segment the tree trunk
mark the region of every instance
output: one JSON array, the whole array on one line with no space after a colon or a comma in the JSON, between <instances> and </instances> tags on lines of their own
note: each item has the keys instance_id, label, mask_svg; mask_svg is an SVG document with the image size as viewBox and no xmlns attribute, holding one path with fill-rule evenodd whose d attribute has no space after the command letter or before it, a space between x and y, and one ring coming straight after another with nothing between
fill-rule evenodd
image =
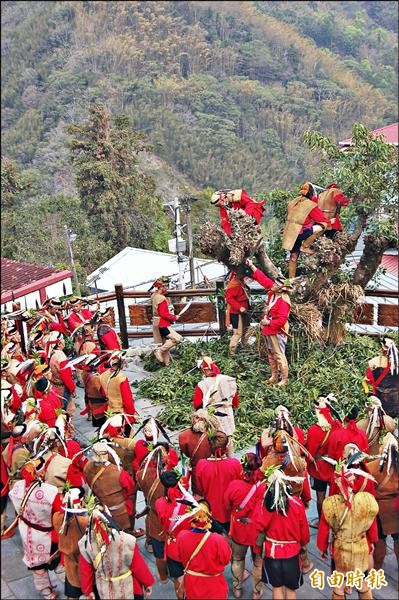
<instances>
[{"instance_id":1,"label":"tree trunk","mask_svg":"<svg viewBox=\"0 0 399 600\"><path fill-rule=\"evenodd\" d=\"M364 249L359 262L353 275L353 283L360 285L365 288L367 284L372 278L376 272L381 261L382 256L386 249L391 246L390 240L384 237L379 237L373 234L369 234L364 237Z\"/></svg>"}]
</instances>

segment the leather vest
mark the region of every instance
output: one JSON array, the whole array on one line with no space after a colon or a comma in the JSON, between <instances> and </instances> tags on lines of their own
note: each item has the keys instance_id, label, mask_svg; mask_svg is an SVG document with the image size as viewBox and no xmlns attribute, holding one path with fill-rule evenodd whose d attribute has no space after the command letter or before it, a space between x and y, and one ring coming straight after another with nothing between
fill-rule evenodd
<instances>
[{"instance_id":1,"label":"leather vest","mask_svg":"<svg viewBox=\"0 0 399 600\"><path fill-rule=\"evenodd\" d=\"M131 565L136 542L134 536L121 532L112 537L110 544L106 546L106 550L98 564L95 570L95 580L98 593L100 598L104 598L123 600L133 598L133 589L132 574L130 570ZM79 541L79 548L81 553L85 560L91 564L96 564L101 550L95 535L91 535L90 541L86 536Z\"/></svg>"},{"instance_id":2,"label":"leather vest","mask_svg":"<svg viewBox=\"0 0 399 600\"><path fill-rule=\"evenodd\" d=\"M323 512L326 520L333 532L333 545L335 566L336 570L341 572L354 571L358 568L364 572L368 569L368 545L366 534L378 512L378 505L373 495L367 492L358 492L352 496L352 508L347 511L343 497L337 494L326 498L323 503Z\"/></svg>"},{"instance_id":3,"label":"leather vest","mask_svg":"<svg viewBox=\"0 0 399 600\"><path fill-rule=\"evenodd\" d=\"M287 218L282 238L282 247L289 251L292 249L299 234L303 224L311 211L317 206L313 201L304 197L300 196L289 202L287 210Z\"/></svg>"},{"instance_id":4,"label":"leather vest","mask_svg":"<svg viewBox=\"0 0 399 600\"><path fill-rule=\"evenodd\" d=\"M87 401L94 400L101 400L105 403L105 400L101 392L101 382L99 374L95 373L89 373L84 375L85 394L85 398Z\"/></svg>"},{"instance_id":5,"label":"leather vest","mask_svg":"<svg viewBox=\"0 0 399 600\"><path fill-rule=\"evenodd\" d=\"M333 218L339 211L339 206L335 203L334 198L337 194L342 194L342 190L338 188L331 188L319 194L318 206L326 216L327 220Z\"/></svg>"},{"instance_id":6,"label":"leather vest","mask_svg":"<svg viewBox=\"0 0 399 600\"><path fill-rule=\"evenodd\" d=\"M69 523L65 527L64 533L59 532L64 519L64 512L59 512L54 514L53 519L53 525L59 536L59 541L58 546L64 557L64 563L66 576L69 583L76 587L80 588L81 586L79 563L80 552L78 543L85 533L89 517L80 515L71 515Z\"/></svg>"},{"instance_id":7,"label":"leather vest","mask_svg":"<svg viewBox=\"0 0 399 600\"><path fill-rule=\"evenodd\" d=\"M121 373L120 373L114 377L110 376L114 373L109 369L100 375L100 381L101 385L105 392L108 404L108 410L114 413L120 413L124 412L122 398L120 390L120 385L127 377Z\"/></svg>"},{"instance_id":8,"label":"leather vest","mask_svg":"<svg viewBox=\"0 0 399 600\"><path fill-rule=\"evenodd\" d=\"M399 533L399 522L397 516L397 510L395 510L395 504L398 500L398 493L399 485L398 470L392 469L387 477L387 464L385 463L382 472L379 471L379 458L367 463L367 469L376 480L376 498L379 508L379 512L378 516L381 523L384 535L389 535Z\"/></svg>"},{"instance_id":9,"label":"leather vest","mask_svg":"<svg viewBox=\"0 0 399 600\"><path fill-rule=\"evenodd\" d=\"M93 460L89 460L84 467L83 472L89 485L92 489L93 493L97 496L101 503L104 503L110 510L113 517L123 529L130 529L130 521L129 516L126 510L125 501L125 497L120 482L120 472L116 466L112 464L96 466ZM97 478L92 487L91 483L94 477L105 465L105 471Z\"/></svg>"},{"instance_id":10,"label":"leather vest","mask_svg":"<svg viewBox=\"0 0 399 600\"><path fill-rule=\"evenodd\" d=\"M53 384L59 387L64 385L61 378L60 371L60 363L68 359L65 353L61 350L55 350L51 356L49 363L49 365L51 372L51 380Z\"/></svg>"}]
</instances>

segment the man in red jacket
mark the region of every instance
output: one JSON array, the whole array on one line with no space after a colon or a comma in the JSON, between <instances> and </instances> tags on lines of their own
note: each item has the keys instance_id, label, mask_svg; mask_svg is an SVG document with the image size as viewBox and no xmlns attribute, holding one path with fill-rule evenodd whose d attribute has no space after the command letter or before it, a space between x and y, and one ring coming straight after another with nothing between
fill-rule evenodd
<instances>
[{"instance_id":1,"label":"man in red jacket","mask_svg":"<svg viewBox=\"0 0 399 600\"><path fill-rule=\"evenodd\" d=\"M310 535L304 506L301 500L291 496L289 483L292 479L286 477L279 467L274 467L267 479L267 490L263 502L253 516L254 526L258 533L257 545L263 547L263 582L272 586L273 598L296 598L295 592L303 583L303 578L300 557L300 550L310 542Z\"/></svg>"},{"instance_id":2,"label":"man in red jacket","mask_svg":"<svg viewBox=\"0 0 399 600\"><path fill-rule=\"evenodd\" d=\"M122 349L121 341L115 329L112 325L112 314L111 307L109 307L104 311L99 313L98 320L97 332L97 336L100 346L101 350L109 350L113 351Z\"/></svg>"},{"instance_id":3,"label":"man in red jacket","mask_svg":"<svg viewBox=\"0 0 399 600\"><path fill-rule=\"evenodd\" d=\"M163 342L162 346L154 352L156 359L168 366L171 359L170 350L182 341L182 336L175 331L170 325L178 321L180 315L175 315L169 311L170 301L166 296L169 284L167 278L162 277L155 281L150 291L155 287L155 291L151 297L153 316L153 325L154 341L159 344L160 338Z\"/></svg>"},{"instance_id":4,"label":"man in red jacket","mask_svg":"<svg viewBox=\"0 0 399 600\"><path fill-rule=\"evenodd\" d=\"M367 436L365 432L357 427L356 421L359 411L359 409L355 404L345 417L343 427L332 432L328 444L328 454L334 459L338 461L342 459L344 455L343 453L345 445L352 443L356 445L359 449L366 454L369 454L369 445Z\"/></svg>"},{"instance_id":5,"label":"man in red jacket","mask_svg":"<svg viewBox=\"0 0 399 600\"><path fill-rule=\"evenodd\" d=\"M132 598L143 599L145 593L147 597L151 595L152 587L155 580L141 554L134 536L113 527L107 518L112 515L100 506L95 508L92 515L92 527L87 529L84 536L79 540L81 586L84 596L89 600L94 600L100 598ZM99 560L98 556L102 557L105 545L107 559ZM97 594L93 591L94 585L97 589Z\"/></svg>"},{"instance_id":6,"label":"man in red jacket","mask_svg":"<svg viewBox=\"0 0 399 600\"><path fill-rule=\"evenodd\" d=\"M240 479L242 470L241 462L235 458L230 458L226 456L227 438L226 434L221 431L217 431L209 440L210 448L212 453L211 457L199 460L197 467L197 482L198 488L203 497L208 501L211 507L214 518L219 521L227 533L230 526L230 510L225 504L223 499L224 493L229 483L235 479Z\"/></svg>"},{"instance_id":7,"label":"man in red jacket","mask_svg":"<svg viewBox=\"0 0 399 600\"><path fill-rule=\"evenodd\" d=\"M187 513L187 506L177 501L184 496L178 486L179 478L175 471L169 471L167 470L160 473L160 481L165 490L165 496L158 498L155 502L155 509L157 513L159 521L165 534L165 544L164 549L169 577L173 579L177 600L182 600L184 597L184 584L183 579L184 573L184 569L179 556L177 545L177 537L180 531L186 530L190 529L190 522L188 518L180 521L177 518Z\"/></svg>"},{"instance_id":8,"label":"man in red jacket","mask_svg":"<svg viewBox=\"0 0 399 600\"><path fill-rule=\"evenodd\" d=\"M47 320L46 324L46 328L50 331L57 331L64 335L68 334L66 325L62 316L61 312L63 305L62 301L57 298L50 298L41 306L41 311L45 316Z\"/></svg>"},{"instance_id":9,"label":"man in red jacket","mask_svg":"<svg viewBox=\"0 0 399 600\"><path fill-rule=\"evenodd\" d=\"M177 537L178 558L184 567L184 587L186 600L226 600L228 595L228 586L223 574L225 566L229 563L231 556L231 549L225 536L209 531L212 526L209 504L205 501L200 501L198 506L192 511L191 530L180 531Z\"/></svg>"},{"instance_id":10,"label":"man in red jacket","mask_svg":"<svg viewBox=\"0 0 399 600\"><path fill-rule=\"evenodd\" d=\"M262 333L266 338L267 354L272 373L269 383L277 383L279 387L284 386L288 380L288 364L285 354L285 349L289 326L288 321L291 304L289 296L287 292L292 288L290 281L281 279L274 281L268 277L254 265L253 261L247 258L246 263L251 269L253 273L253 278L268 291L265 307L262 316L261 325L263 326ZM281 379L278 383L279 373L281 374Z\"/></svg>"},{"instance_id":11,"label":"man in red jacket","mask_svg":"<svg viewBox=\"0 0 399 600\"><path fill-rule=\"evenodd\" d=\"M319 397L316 404L316 409L317 422L309 427L307 432L306 447L312 458L307 461L308 470L311 480L311 488L316 491L318 516L320 520L323 502L326 496L327 488L334 471L333 466L328 462L323 459L323 457L331 458L329 454L329 438L335 430L342 432L342 427L341 422L331 416L331 400L327 397ZM319 520L311 522L311 526L318 527Z\"/></svg>"},{"instance_id":12,"label":"man in red jacket","mask_svg":"<svg viewBox=\"0 0 399 600\"><path fill-rule=\"evenodd\" d=\"M333 216L327 216L318 208L313 185L306 181L301 187L299 196L288 203L287 214L287 218L282 238L282 247L286 250L290 252L290 259L288 265L288 274L290 278L295 277L299 252L310 254L315 252L311 249L311 245L327 228L331 229L336 220Z\"/></svg>"},{"instance_id":13,"label":"man in red jacket","mask_svg":"<svg viewBox=\"0 0 399 600\"><path fill-rule=\"evenodd\" d=\"M64 352L65 344L63 335L57 331L53 331L47 336L46 343L46 350L48 358L48 362L51 372L51 380L53 385L56 389L62 401L64 408L72 417L76 409L74 399L76 396L76 385L72 374L72 370L68 363L68 358Z\"/></svg>"},{"instance_id":14,"label":"man in red jacket","mask_svg":"<svg viewBox=\"0 0 399 600\"><path fill-rule=\"evenodd\" d=\"M225 299L227 304L226 319L226 324L231 323L233 330L233 334L231 338L229 348L230 354L236 354L240 340L245 344L247 331L249 324L248 314L249 308L249 289L244 282L244 278L232 273L225 290Z\"/></svg>"},{"instance_id":15,"label":"man in red jacket","mask_svg":"<svg viewBox=\"0 0 399 600\"><path fill-rule=\"evenodd\" d=\"M254 222L259 225L264 212L264 205L265 201L257 202L250 198L245 189L236 189L232 190L224 190L213 192L211 199L211 204L219 206L221 225L226 234L230 237L232 236L231 225L229 219L228 214L226 209L240 210L254 219Z\"/></svg>"},{"instance_id":16,"label":"man in red jacket","mask_svg":"<svg viewBox=\"0 0 399 600\"><path fill-rule=\"evenodd\" d=\"M224 502L231 515L229 535L232 541L232 561L231 566L233 581L233 591L235 598L240 598L242 594L242 582L244 578L245 566L245 558L248 548L256 547L257 532L252 521L252 515L258 505L262 502L266 489L263 479L263 475L259 470L261 462L254 453L246 453L242 459L243 471L240 479L234 480L230 482L224 495ZM253 553L253 583L252 600L262 598L263 587L262 582L262 558L260 553Z\"/></svg>"},{"instance_id":17,"label":"man in red jacket","mask_svg":"<svg viewBox=\"0 0 399 600\"><path fill-rule=\"evenodd\" d=\"M343 230L342 224L340 220L339 215L341 208L348 205L351 199L345 197L341 189L334 182L326 187L326 189L316 198L318 206L322 212L326 215L326 218L330 219L335 217L335 221L332 225L331 229L325 232L325 236L331 239L335 237L336 233Z\"/></svg>"}]
</instances>

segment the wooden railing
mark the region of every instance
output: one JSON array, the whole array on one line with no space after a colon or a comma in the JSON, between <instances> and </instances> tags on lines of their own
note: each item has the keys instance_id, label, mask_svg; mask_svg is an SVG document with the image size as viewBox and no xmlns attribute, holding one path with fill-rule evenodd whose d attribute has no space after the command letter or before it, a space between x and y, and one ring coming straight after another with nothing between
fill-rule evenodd
<instances>
[{"instance_id":1,"label":"wooden railing","mask_svg":"<svg viewBox=\"0 0 399 600\"><path fill-rule=\"evenodd\" d=\"M214 296L216 303L209 300L192 304L179 323L185 324L196 323L209 324L206 328L194 328L179 330L182 336L222 335L226 333L226 318L223 282L217 282L216 287L196 289L170 290L169 295L174 305L176 313L185 305L174 301L183 298L190 300L201 297ZM124 290L121 284L115 286L115 292L99 294L92 299L97 298L99 302L116 301L117 305L120 333L123 347L128 347L128 338L136 338L151 337L151 330L145 331L128 331L125 299L150 299L151 293L147 291ZM150 303L128 305L128 314L131 326L146 327L151 326L152 308ZM398 305L379 304L377 324L382 326L393 327L398 327ZM370 303L361 303L354 313L353 324L374 325L374 305ZM366 290L363 296L380 298L399 299L399 291L392 290ZM251 296L264 296L267 292L263 288L251 289ZM216 322L218 323L218 329L210 328L210 324Z\"/></svg>"}]
</instances>

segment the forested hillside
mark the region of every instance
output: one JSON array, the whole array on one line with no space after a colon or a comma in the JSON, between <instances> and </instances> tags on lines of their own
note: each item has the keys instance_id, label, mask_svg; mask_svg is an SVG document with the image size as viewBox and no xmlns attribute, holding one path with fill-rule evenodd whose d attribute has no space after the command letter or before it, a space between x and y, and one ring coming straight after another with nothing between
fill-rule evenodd
<instances>
[{"instance_id":1,"label":"forested hillside","mask_svg":"<svg viewBox=\"0 0 399 600\"><path fill-rule=\"evenodd\" d=\"M102 102L112 114L125 113L153 147L142 167L157 180L161 173L169 173L158 188L164 194L176 187L200 191L208 187L245 187L252 193L293 185L306 177L317 177L318 165L302 144L303 130L316 129L336 140L349 136L353 122L358 121L372 129L397 120L397 2L123 2L8 2L2 2L2 154L35 178L36 186L29 199L44 195L54 196L76 193L67 140L66 125L86 120L90 103Z\"/></svg>"}]
</instances>

